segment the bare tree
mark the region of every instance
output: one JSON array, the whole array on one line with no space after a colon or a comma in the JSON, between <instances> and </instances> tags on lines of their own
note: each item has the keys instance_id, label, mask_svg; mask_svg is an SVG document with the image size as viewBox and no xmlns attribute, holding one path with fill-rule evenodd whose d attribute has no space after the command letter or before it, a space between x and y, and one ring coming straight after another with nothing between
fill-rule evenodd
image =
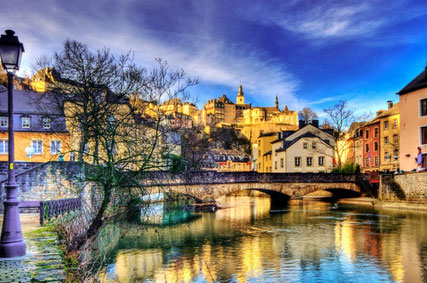
<instances>
[{"instance_id":1,"label":"bare tree","mask_svg":"<svg viewBox=\"0 0 427 283\"><path fill-rule=\"evenodd\" d=\"M343 154L347 147L342 145L341 141L347 140L345 136L346 136L348 130L351 124L355 121L354 110L350 109L346 101L341 100L333 106L324 110L329 116L331 120L330 125L334 131L333 135L335 140L335 144L334 149L339 169L342 167L342 161L341 159Z\"/></svg>"},{"instance_id":2,"label":"bare tree","mask_svg":"<svg viewBox=\"0 0 427 283\"><path fill-rule=\"evenodd\" d=\"M44 76L48 93L53 94L56 104L63 109L71 137L71 153L76 154L83 167L85 179L94 187L92 197L96 196L96 202L87 225L80 234L73 238L69 248L76 251L82 248L85 243L96 235L105 223L107 210L110 216L122 211L118 205L140 199L147 192L141 184L140 179L144 172L154 170L163 170L169 166L165 160L173 152L179 151L179 139L176 125L169 123L171 114L154 107L156 115L147 115L148 101L156 101L158 106L162 101L188 97L187 88L197 83L197 80L187 78L183 70L170 70L167 62L157 59L158 67L149 72L135 64L131 53L116 57L106 48L92 52L87 45L77 41L67 40L62 51L56 53L50 58L41 58L34 66L39 71L37 75Z\"/></svg>"},{"instance_id":3,"label":"bare tree","mask_svg":"<svg viewBox=\"0 0 427 283\"><path fill-rule=\"evenodd\" d=\"M305 121L306 125L307 124L318 118L318 116L315 111L310 108L306 107L299 111L298 113L300 121L301 120Z\"/></svg>"}]
</instances>

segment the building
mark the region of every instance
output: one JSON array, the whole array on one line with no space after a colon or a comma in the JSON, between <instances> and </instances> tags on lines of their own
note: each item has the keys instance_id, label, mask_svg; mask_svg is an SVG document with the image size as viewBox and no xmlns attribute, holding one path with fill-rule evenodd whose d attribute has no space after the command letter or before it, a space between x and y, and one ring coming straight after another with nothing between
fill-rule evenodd
<instances>
[{"instance_id":1,"label":"building","mask_svg":"<svg viewBox=\"0 0 427 283\"><path fill-rule=\"evenodd\" d=\"M364 125L363 130L362 140L363 156L363 163L361 167L362 172L366 172L379 171L380 167L380 123L379 119L375 118ZM381 114L381 111L378 111L377 114Z\"/></svg>"},{"instance_id":2,"label":"building","mask_svg":"<svg viewBox=\"0 0 427 283\"><path fill-rule=\"evenodd\" d=\"M393 101L388 101L388 109L380 114L377 118L380 122L380 171L396 171L399 166L399 155L400 123L400 108L399 103L393 105Z\"/></svg>"},{"instance_id":3,"label":"building","mask_svg":"<svg viewBox=\"0 0 427 283\"><path fill-rule=\"evenodd\" d=\"M55 107L54 97L52 93L39 93L28 90L14 90L13 98L14 104L15 160L20 161L45 162L52 161L57 161L63 155L61 160L70 160L70 134L66 127L64 112L59 107ZM8 93L7 88L0 86L0 161L8 161L8 127L9 123L8 118Z\"/></svg>"},{"instance_id":4,"label":"building","mask_svg":"<svg viewBox=\"0 0 427 283\"><path fill-rule=\"evenodd\" d=\"M427 64L425 69L416 77L397 93L399 95L400 115L400 169L405 171L409 171L417 168L417 164L416 160L417 154L417 148L420 146L423 158L423 167L427 169Z\"/></svg>"},{"instance_id":5,"label":"building","mask_svg":"<svg viewBox=\"0 0 427 283\"><path fill-rule=\"evenodd\" d=\"M207 154L212 158L216 164L217 170L221 172L245 172L252 171L252 163L249 156L246 154L237 150L229 149L213 149Z\"/></svg>"},{"instance_id":6,"label":"building","mask_svg":"<svg viewBox=\"0 0 427 283\"><path fill-rule=\"evenodd\" d=\"M257 140L257 146L252 148L256 148L258 150L254 156L254 161L256 164L256 171L259 173L265 173L272 172L272 163L273 165L272 156L272 143L276 138L277 133L271 132L266 133L261 133ZM255 158L256 154L256 160Z\"/></svg>"},{"instance_id":7,"label":"building","mask_svg":"<svg viewBox=\"0 0 427 283\"><path fill-rule=\"evenodd\" d=\"M252 103L246 103L242 85L240 84L236 99L236 103L234 103L224 94L218 99L212 99L207 102L199 113L193 117L196 122L204 126L233 125L255 144L262 132L275 132L287 130L298 130L298 115L296 111L290 111L286 105L282 111L280 111L278 97L276 96L275 107L252 107Z\"/></svg>"},{"instance_id":8,"label":"building","mask_svg":"<svg viewBox=\"0 0 427 283\"><path fill-rule=\"evenodd\" d=\"M272 172L278 173L291 172L327 172L331 171L333 167L334 147L335 143L334 138L331 134L331 130L320 129L318 125L318 120L314 120L313 123L307 124L300 120L300 129L296 131L283 131L278 133L275 140L271 142L272 146Z\"/></svg>"}]
</instances>

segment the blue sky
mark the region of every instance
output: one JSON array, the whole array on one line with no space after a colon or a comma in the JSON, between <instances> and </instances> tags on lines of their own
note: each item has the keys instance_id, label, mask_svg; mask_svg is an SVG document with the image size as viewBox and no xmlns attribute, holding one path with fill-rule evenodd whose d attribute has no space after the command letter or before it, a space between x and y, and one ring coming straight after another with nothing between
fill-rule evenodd
<instances>
[{"instance_id":1,"label":"blue sky","mask_svg":"<svg viewBox=\"0 0 427 283\"><path fill-rule=\"evenodd\" d=\"M386 100L398 101L397 92L424 69L427 58L427 6L425 0L415 1L400 0L388 1L365 0L351 1L300 1L296 0L280 1L180 0L175 1L145 0L114 1L48 0L29 1L19 0L7 0L0 10L1 29L14 29L27 50L22 58L21 74L31 72L30 66L38 57L59 51L67 38L80 40L93 48L109 47L115 53L120 54L132 49L138 63L144 66L155 66L154 57L166 59L172 67L185 69L188 75L199 78L199 85L190 89L192 97L198 100L199 109L208 99L226 94L234 101L239 84L243 85L246 99L254 105L273 106L277 94L282 108L286 103L290 108L299 110L305 106L313 108L322 116L323 109L342 99L348 100L351 106L359 112L374 111L386 107Z\"/></svg>"}]
</instances>

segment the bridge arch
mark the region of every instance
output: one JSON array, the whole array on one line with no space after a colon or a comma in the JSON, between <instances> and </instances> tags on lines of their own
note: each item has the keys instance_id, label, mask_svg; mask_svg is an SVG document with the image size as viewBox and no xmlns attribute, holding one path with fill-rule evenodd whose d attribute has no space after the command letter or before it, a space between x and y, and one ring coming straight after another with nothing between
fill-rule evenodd
<instances>
[{"instance_id":1,"label":"bridge arch","mask_svg":"<svg viewBox=\"0 0 427 283\"><path fill-rule=\"evenodd\" d=\"M336 197L346 197L360 195L360 187L354 183L274 183L265 183L251 182L245 183L240 183L205 184L195 185L182 185L170 186L168 189L175 192L188 195L193 197L197 200L208 201L213 201L223 196L245 190L255 190L263 192L273 196L285 198L299 198L316 191L322 190L331 192Z\"/></svg>"}]
</instances>

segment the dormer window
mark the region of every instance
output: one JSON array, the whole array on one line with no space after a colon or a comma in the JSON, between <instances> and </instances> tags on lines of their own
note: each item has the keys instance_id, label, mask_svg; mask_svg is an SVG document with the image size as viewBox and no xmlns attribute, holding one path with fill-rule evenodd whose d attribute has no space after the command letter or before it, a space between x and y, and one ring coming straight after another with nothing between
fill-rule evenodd
<instances>
[{"instance_id":1,"label":"dormer window","mask_svg":"<svg viewBox=\"0 0 427 283\"><path fill-rule=\"evenodd\" d=\"M30 128L30 117L21 117L21 124L22 128Z\"/></svg>"},{"instance_id":2,"label":"dormer window","mask_svg":"<svg viewBox=\"0 0 427 283\"><path fill-rule=\"evenodd\" d=\"M49 117L43 117L42 120L42 125L43 129L50 129L51 127L51 118Z\"/></svg>"},{"instance_id":3,"label":"dormer window","mask_svg":"<svg viewBox=\"0 0 427 283\"><path fill-rule=\"evenodd\" d=\"M1 117L0 118L0 127L8 127L8 117L3 116Z\"/></svg>"}]
</instances>

